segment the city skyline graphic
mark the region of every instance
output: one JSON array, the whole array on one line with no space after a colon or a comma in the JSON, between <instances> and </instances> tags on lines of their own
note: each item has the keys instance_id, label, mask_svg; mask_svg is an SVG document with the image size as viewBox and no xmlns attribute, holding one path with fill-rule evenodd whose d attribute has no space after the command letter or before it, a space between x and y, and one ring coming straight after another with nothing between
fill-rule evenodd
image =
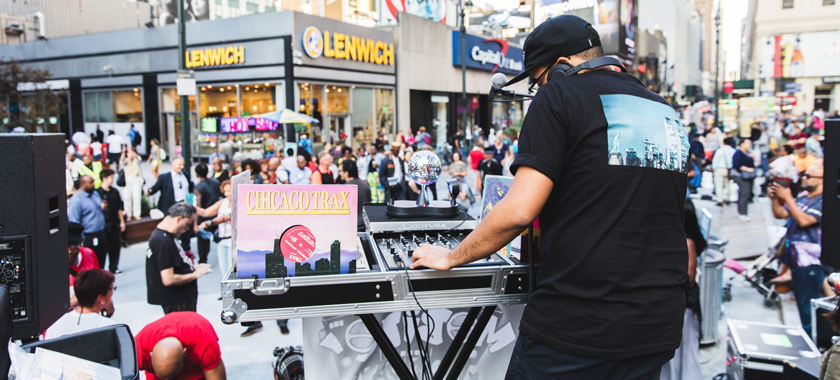
<instances>
[{"instance_id":1,"label":"city skyline graphic","mask_svg":"<svg viewBox=\"0 0 840 380\"><path fill-rule=\"evenodd\" d=\"M689 154L689 144L687 134L675 111L668 105L630 95L600 95L608 125L608 165L631 166L668 170L685 173Z\"/></svg>"}]
</instances>

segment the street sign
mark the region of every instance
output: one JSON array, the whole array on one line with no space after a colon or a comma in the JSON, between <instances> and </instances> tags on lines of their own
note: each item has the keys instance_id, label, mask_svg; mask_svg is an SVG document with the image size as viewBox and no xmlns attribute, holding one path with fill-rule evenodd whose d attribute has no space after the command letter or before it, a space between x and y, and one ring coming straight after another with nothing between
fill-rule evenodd
<instances>
[{"instance_id":1,"label":"street sign","mask_svg":"<svg viewBox=\"0 0 840 380\"><path fill-rule=\"evenodd\" d=\"M797 83L786 83L785 86L785 91L789 93L801 92L801 84Z\"/></svg>"},{"instance_id":2,"label":"street sign","mask_svg":"<svg viewBox=\"0 0 840 380\"><path fill-rule=\"evenodd\" d=\"M724 93L728 94L732 93L732 92L734 88L734 82L730 81L726 81L724 82L723 91Z\"/></svg>"},{"instance_id":3,"label":"street sign","mask_svg":"<svg viewBox=\"0 0 840 380\"><path fill-rule=\"evenodd\" d=\"M194 71L190 70L178 70L176 83L177 91L178 96L196 96L196 81L194 77Z\"/></svg>"},{"instance_id":4,"label":"street sign","mask_svg":"<svg viewBox=\"0 0 840 380\"><path fill-rule=\"evenodd\" d=\"M840 83L840 76L826 76L822 78L823 83L826 84L831 84Z\"/></svg>"}]
</instances>

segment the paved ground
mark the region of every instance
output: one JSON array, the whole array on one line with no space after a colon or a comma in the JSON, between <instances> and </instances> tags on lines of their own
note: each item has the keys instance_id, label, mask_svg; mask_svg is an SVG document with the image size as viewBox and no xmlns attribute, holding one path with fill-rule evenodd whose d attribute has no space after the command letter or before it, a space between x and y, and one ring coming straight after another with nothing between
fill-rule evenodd
<instances>
[{"instance_id":1,"label":"paved ground","mask_svg":"<svg viewBox=\"0 0 840 380\"><path fill-rule=\"evenodd\" d=\"M199 292L198 311L213 324L220 339L220 343L229 378L234 379L271 379L272 351L274 347L301 344L300 320L290 320L291 334L283 336L275 324L266 323L263 331L246 338L240 338L239 334L245 329L237 325L225 325L220 322L221 301L218 301L220 276L219 271L215 271L199 280ZM772 218L769 201L765 198L756 198L756 202L750 205L751 221L745 222L737 218L737 206L733 203L722 208L715 206L713 201L698 199L703 195L711 194L711 176L706 172L703 187L695 200L697 209L707 208L714 216L712 232L727 237L730 242L726 249L727 257L738 259L751 257L762 253L770 246L779 223ZM145 271L145 256L146 244L140 243L123 250L120 267L126 274L117 278L118 291L113 298L118 312L113 317L118 322L128 324L135 333L147 324L164 315L160 308L146 304ZM727 318L776 323L799 324L795 305L788 294L782 296L781 308L768 309L763 306L763 297L742 278L725 268L724 279L733 278L732 301L724 304L720 327L720 336L725 337L726 331L725 322ZM718 373L725 371L725 348L722 337L717 344L702 348L701 361L704 377L709 378ZM146 187L150 187L154 182L148 167L143 166L147 182ZM481 204L479 199L469 212L474 215L478 213ZM210 263L217 264L215 245L211 250ZM445 186L441 185L438 190L440 195L446 194ZM160 172L170 170L165 163ZM742 264L748 265L750 260L741 260ZM469 181L473 179L474 174L470 173Z\"/></svg>"}]
</instances>

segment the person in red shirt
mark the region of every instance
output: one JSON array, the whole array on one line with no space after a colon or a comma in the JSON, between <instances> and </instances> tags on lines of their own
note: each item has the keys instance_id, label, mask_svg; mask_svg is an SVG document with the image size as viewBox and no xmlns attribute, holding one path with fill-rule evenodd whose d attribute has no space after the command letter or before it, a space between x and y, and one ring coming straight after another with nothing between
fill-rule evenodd
<instances>
[{"instance_id":1,"label":"person in red shirt","mask_svg":"<svg viewBox=\"0 0 840 380\"><path fill-rule=\"evenodd\" d=\"M473 170L478 170L478 166L481 161L484 157L483 149L484 150L483 138L478 138L475 145L469 154L470 162L471 166Z\"/></svg>"},{"instance_id":2,"label":"person in red shirt","mask_svg":"<svg viewBox=\"0 0 840 380\"><path fill-rule=\"evenodd\" d=\"M99 268L99 262L95 253L92 249L82 246L84 239L83 231L85 227L80 224L72 222L68 222L68 253L70 305L72 309L76 308L79 304L74 291L74 286L75 280L78 274L87 270ZM111 299L109 299L108 304L102 310L102 315L109 318L114 314L115 308Z\"/></svg>"},{"instance_id":3,"label":"person in red shirt","mask_svg":"<svg viewBox=\"0 0 840 380\"><path fill-rule=\"evenodd\" d=\"M217 336L210 322L196 312L172 312L158 320L147 325L135 337L139 370L145 370L147 380L166 379L191 380L201 379L214 380L226 380L225 368L222 358Z\"/></svg>"},{"instance_id":4,"label":"person in red shirt","mask_svg":"<svg viewBox=\"0 0 840 380\"><path fill-rule=\"evenodd\" d=\"M83 233L84 227L79 223L68 222L68 253L69 275L69 287L73 286L77 274L89 269L99 268L99 262L93 250L82 246L84 240Z\"/></svg>"}]
</instances>

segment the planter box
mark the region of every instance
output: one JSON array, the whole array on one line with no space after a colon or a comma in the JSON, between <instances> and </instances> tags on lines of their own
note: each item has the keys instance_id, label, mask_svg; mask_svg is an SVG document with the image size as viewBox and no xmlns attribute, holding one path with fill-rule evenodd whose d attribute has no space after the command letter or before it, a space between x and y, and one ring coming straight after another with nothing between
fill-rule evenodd
<instances>
[{"instance_id":1,"label":"planter box","mask_svg":"<svg viewBox=\"0 0 840 380\"><path fill-rule=\"evenodd\" d=\"M125 231L128 244L133 244L148 241L152 233L156 227L161 221L163 219L154 219L147 217L145 217L138 221L130 221L126 222L126 229Z\"/></svg>"}]
</instances>

